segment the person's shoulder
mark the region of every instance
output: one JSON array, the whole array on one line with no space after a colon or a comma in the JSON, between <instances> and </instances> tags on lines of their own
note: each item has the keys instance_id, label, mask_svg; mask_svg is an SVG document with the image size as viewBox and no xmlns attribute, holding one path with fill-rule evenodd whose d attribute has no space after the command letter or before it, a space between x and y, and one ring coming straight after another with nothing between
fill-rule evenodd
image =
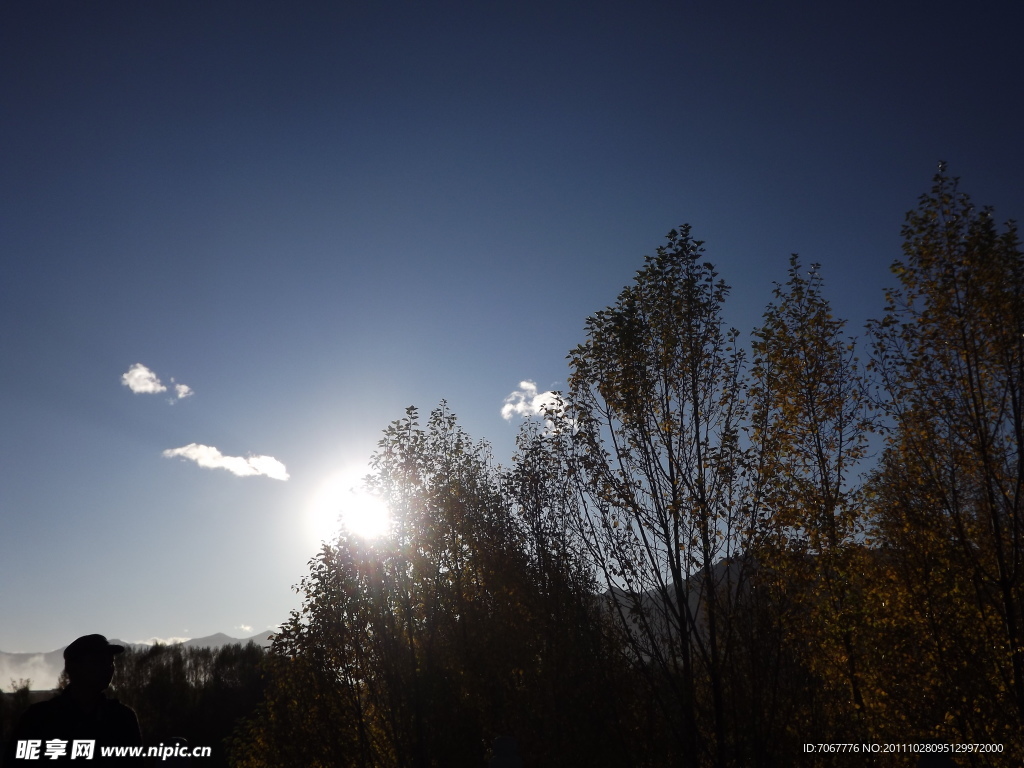
<instances>
[{"instance_id":1,"label":"person's shoulder","mask_svg":"<svg viewBox=\"0 0 1024 768\"><path fill-rule=\"evenodd\" d=\"M54 727L58 727L66 720L66 702L58 695L53 698L34 703L25 710L18 720L12 735L12 742L19 739L31 739L38 738L48 735Z\"/></svg>"},{"instance_id":2,"label":"person's shoulder","mask_svg":"<svg viewBox=\"0 0 1024 768\"><path fill-rule=\"evenodd\" d=\"M129 706L120 702L118 699L107 699L106 706L106 710L111 722L118 724L114 726L128 735L133 736L132 740L141 743L141 733L138 718L136 712Z\"/></svg>"},{"instance_id":3,"label":"person's shoulder","mask_svg":"<svg viewBox=\"0 0 1024 768\"><path fill-rule=\"evenodd\" d=\"M67 705L66 699L62 694L58 693L51 698L42 700L30 705L23 713L22 718L23 722L31 722L38 719L44 719L52 716L55 712L62 711Z\"/></svg>"},{"instance_id":4,"label":"person's shoulder","mask_svg":"<svg viewBox=\"0 0 1024 768\"><path fill-rule=\"evenodd\" d=\"M137 716L134 709L115 698L107 698L106 703L107 711L117 716L137 720Z\"/></svg>"}]
</instances>

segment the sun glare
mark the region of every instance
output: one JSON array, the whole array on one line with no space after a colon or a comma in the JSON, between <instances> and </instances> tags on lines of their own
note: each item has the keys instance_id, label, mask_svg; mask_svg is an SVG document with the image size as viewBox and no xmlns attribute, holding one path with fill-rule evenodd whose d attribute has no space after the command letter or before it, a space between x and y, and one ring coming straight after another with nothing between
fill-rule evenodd
<instances>
[{"instance_id":1,"label":"sun glare","mask_svg":"<svg viewBox=\"0 0 1024 768\"><path fill-rule=\"evenodd\" d=\"M310 508L310 522L317 541L332 540L342 527L361 538L374 538L384 535L390 530L391 522L389 511L385 503L375 495L362 489L362 473L349 471L337 474L327 479L316 492Z\"/></svg>"}]
</instances>

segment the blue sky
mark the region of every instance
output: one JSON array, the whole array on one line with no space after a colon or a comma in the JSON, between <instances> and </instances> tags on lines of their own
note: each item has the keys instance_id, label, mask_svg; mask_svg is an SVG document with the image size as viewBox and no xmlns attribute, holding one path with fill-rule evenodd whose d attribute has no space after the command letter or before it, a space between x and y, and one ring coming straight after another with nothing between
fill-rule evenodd
<instances>
[{"instance_id":1,"label":"blue sky","mask_svg":"<svg viewBox=\"0 0 1024 768\"><path fill-rule=\"evenodd\" d=\"M49 651L91 631L130 640L257 632L282 621L299 602L292 590L317 547L305 521L311 501L327 478L365 463L385 426L413 403L426 413L444 397L472 436L490 440L500 461L511 455L516 425L501 418L503 399L528 379L542 391L565 385L567 351L582 340L584 318L611 303L669 229L688 221L733 290L726 317L744 332L755 325L792 252L821 264L835 307L855 328L880 311L903 220L943 159L977 203L993 205L1000 220L1024 213L1024 54L1021 5L1014 2L949 3L435 2L55 2L43 0L0 5L0 587L0 651ZM197 444L233 457L270 456L286 468L288 480L207 468L166 452ZM137 363L146 366L168 391L134 394L121 378ZM177 400L175 383L193 392Z\"/></svg>"}]
</instances>

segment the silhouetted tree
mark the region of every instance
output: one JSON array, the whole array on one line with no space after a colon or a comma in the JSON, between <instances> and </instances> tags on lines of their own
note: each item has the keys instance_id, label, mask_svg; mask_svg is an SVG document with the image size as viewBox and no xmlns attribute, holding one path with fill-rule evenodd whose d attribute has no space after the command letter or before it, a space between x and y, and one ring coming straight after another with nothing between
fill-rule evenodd
<instances>
[{"instance_id":1,"label":"silhouetted tree","mask_svg":"<svg viewBox=\"0 0 1024 768\"><path fill-rule=\"evenodd\" d=\"M943 168L904 226L904 259L892 266L900 284L888 292L886 314L875 326L875 369L882 385L881 404L893 424L874 484L879 533L889 555L896 591L891 620L906 639L897 651L907 683L901 697L921 725L940 725L940 735L960 741L1005 743L1005 765L1024 762L1024 491L1024 259L1013 222L999 232L989 208L977 209ZM989 756L970 756L978 764L988 764Z\"/></svg>"},{"instance_id":2,"label":"silhouetted tree","mask_svg":"<svg viewBox=\"0 0 1024 768\"><path fill-rule=\"evenodd\" d=\"M650 677L679 743L678 760L682 765L730 764L730 720L725 679L733 660L736 599L749 575L744 555L753 534L758 498L749 449L739 433L747 417L744 353L737 344L738 332L725 329L721 311L728 289L709 262L702 261L702 246L685 227L673 232L613 305L587 319L587 340L569 355L572 372L558 430L572 435L572 474L582 498L581 534L613 600L636 662Z\"/></svg>"},{"instance_id":3,"label":"silhouetted tree","mask_svg":"<svg viewBox=\"0 0 1024 768\"><path fill-rule=\"evenodd\" d=\"M765 514L756 545L760 598L769 600L784 643L815 649L804 661L820 688L815 711L789 709L790 749L811 724L825 722L834 740L852 742L879 736L869 725L885 719L877 710L884 696L865 682L866 651L864 641L866 577L870 556L862 544L868 516L859 474L868 446L870 416L864 372L854 354L855 342L843 334L845 322L833 316L817 264L806 271L794 254L786 284L776 284L774 298L765 311L763 325L755 331L752 397L753 419L748 431L759 456ZM806 697L802 685L790 693Z\"/></svg>"},{"instance_id":4,"label":"silhouetted tree","mask_svg":"<svg viewBox=\"0 0 1024 768\"><path fill-rule=\"evenodd\" d=\"M29 706L31 702L31 680L22 678L17 681L10 679L10 692L6 693L0 688L0 761L5 753L3 750L6 746L20 717Z\"/></svg>"}]
</instances>

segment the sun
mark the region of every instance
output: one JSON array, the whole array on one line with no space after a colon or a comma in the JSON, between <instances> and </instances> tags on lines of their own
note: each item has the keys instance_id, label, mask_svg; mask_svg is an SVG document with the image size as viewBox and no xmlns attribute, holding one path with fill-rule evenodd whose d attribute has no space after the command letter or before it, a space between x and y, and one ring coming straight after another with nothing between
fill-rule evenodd
<instances>
[{"instance_id":1,"label":"sun","mask_svg":"<svg viewBox=\"0 0 1024 768\"><path fill-rule=\"evenodd\" d=\"M314 495L309 510L309 523L318 542L333 540L342 527L360 537L370 539L386 535L391 530L391 517L387 506L382 499L362 488L362 478L365 472L347 471L333 475L323 482Z\"/></svg>"}]
</instances>

